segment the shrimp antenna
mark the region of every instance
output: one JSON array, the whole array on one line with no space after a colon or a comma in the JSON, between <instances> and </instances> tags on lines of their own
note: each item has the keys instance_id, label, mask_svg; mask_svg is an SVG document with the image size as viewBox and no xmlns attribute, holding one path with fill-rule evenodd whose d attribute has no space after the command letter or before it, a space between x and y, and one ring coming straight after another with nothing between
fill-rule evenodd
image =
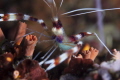
<instances>
[{"instance_id":1,"label":"shrimp antenna","mask_svg":"<svg viewBox=\"0 0 120 80\"><path fill-rule=\"evenodd\" d=\"M114 56L113 52L112 54L111 52L108 48L102 41L95 32L94 34L102 44L107 50L110 54Z\"/></svg>"},{"instance_id":2,"label":"shrimp antenna","mask_svg":"<svg viewBox=\"0 0 120 80\"><path fill-rule=\"evenodd\" d=\"M62 14L63 15L68 14L79 11L90 10L97 10L97 8L80 8L82 9L78 9L67 12Z\"/></svg>"},{"instance_id":3,"label":"shrimp antenna","mask_svg":"<svg viewBox=\"0 0 120 80\"><path fill-rule=\"evenodd\" d=\"M59 8L60 9L63 3L63 0L61 0L61 2Z\"/></svg>"},{"instance_id":4,"label":"shrimp antenna","mask_svg":"<svg viewBox=\"0 0 120 80\"><path fill-rule=\"evenodd\" d=\"M36 54L38 55L34 55L36 56L32 59L34 60L38 57L41 52L42 54L42 51L41 51Z\"/></svg>"},{"instance_id":5,"label":"shrimp antenna","mask_svg":"<svg viewBox=\"0 0 120 80\"><path fill-rule=\"evenodd\" d=\"M52 50L51 51L50 53L43 61L39 62L39 65L41 65L48 60L48 59L55 51L58 47L59 46L53 45L55 47L51 49L54 49Z\"/></svg>"},{"instance_id":6,"label":"shrimp antenna","mask_svg":"<svg viewBox=\"0 0 120 80\"><path fill-rule=\"evenodd\" d=\"M61 2L57 12L57 16L62 5L64 0L61 0Z\"/></svg>"},{"instance_id":7,"label":"shrimp antenna","mask_svg":"<svg viewBox=\"0 0 120 80\"><path fill-rule=\"evenodd\" d=\"M99 9L95 8L93 8L97 10L91 11L90 11L82 13L71 15L66 17L81 15L90 13L99 12L97 11L104 12L105 11L116 10L120 9L120 8L116 8L106 9ZM84 8L82 9L78 9L67 12L62 14L63 15L69 14L75 12L83 10L86 10ZM86 9L88 9L87 7Z\"/></svg>"},{"instance_id":8,"label":"shrimp antenna","mask_svg":"<svg viewBox=\"0 0 120 80\"><path fill-rule=\"evenodd\" d=\"M53 0L43 0L48 6L48 8L49 6L52 12L54 18L54 15L56 18L57 14L56 15L57 11L56 2Z\"/></svg>"},{"instance_id":9,"label":"shrimp antenna","mask_svg":"<svg viewBox=\"0 0 120 80\"><path fill-rule=\"evenodd\" d=\"M51 7L46 0L43 0L48 6L48 7L52 8Z\"/></svg>"}]
</instances>

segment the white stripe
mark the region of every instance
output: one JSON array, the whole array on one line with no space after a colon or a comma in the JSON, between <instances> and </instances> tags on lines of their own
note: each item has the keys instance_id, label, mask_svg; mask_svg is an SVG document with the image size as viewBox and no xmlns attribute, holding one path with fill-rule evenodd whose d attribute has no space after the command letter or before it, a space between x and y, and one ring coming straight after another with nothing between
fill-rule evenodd
<instances>
[{"instance_id":1,"label":"white stripe","mask_svg":"<svg viewBox=\"0 0 120 80\"><path fill-rule=\"evenodd\" d=\"M63 53L63 54L59 56L60 60L59 63L60 63L67 59L69 54L70 53L65 52L67 53Z\"/></svg>"},{"instance_id":2,"label":"white stripe","mask_svg":"<svg viewBox=\"0 0 120 80\"><path fill-rule=\"evenodd\" d=\"M0 14L1 17L5 16L3 15L5 14Z\"/></svg>"},{"instance_id":3,"label":"white stripe","mask_svg":"<svg viewBox=\"0 0 120 80\"><path fill-rule=\"evenodd\" d=\"M17 13L7 13L10 15L15 15Z\"/></svg>"},{"instance_id":4,"label":"white stripe","mask_svg":"<svg viewBox=\"0 0 120 80\"><path fill-rule=\"evenodd\" d=\"M56 66L55 64L49 64L51 65L47 67L49 68L46 69L46 71L50 70Z\"/></svg>"},{"instance_id":5,"label":"white stripe","mask_svg":"<svg viewBox=\"0 0 120 80\"><path fill-rule=\"evenodd\" d=\"M5 14L0 14L1 17L5 16L3 15ZM3 18L1 18L0 21L3 21Z\"/></svg>"},{"instance_id":6,"label":"white stripe","mask_svg":"<svg viewBox=\"0 0 120 80\"><path fill-rule=\"evenodd\" d=\"M43 23L45 22L41 19L36 21L41 24L42 23Z\"/></svg>"},{"instance_id":7,"label":"white stripe","mask_svg":"<svg viewBox=\"0 0 120 80\"><path fill-rule=\"evenodd\" d=\"M76 44L80 45L81 44L82 46L83 42L81 41L80 41Z\"/></svg>"},{"instance_id":8,"label":"white stripe","mask_svg":"<svg viewBox=\"0 0 120 80\"><path fill-rule=\"evenodd\" d=\"M28 15L24 15L23 19L25 20L29 20L30 16Z\"/></svg>"},{"instance_id":9,"label":"white stripe","mask_svg":"<svg viewBox=\"0 0 120 80\"><path fill-rule=\"evenodd\" d=\"M87 34L93 34L91 32L87 32Z\"/></svg>"},{"instance_id":10,"label":"white stripe","mask_svg":"<svg viewBox=\"0 0 120 80\"><path fill-rule=\"evenodd\" d=\"M3 19L0 19L0 21L3 21Z\"/></svg>"},{"instance_id":11,"label":"white stripe","mask_svg":"<svg viewBox=\"0 0 120 80\"><path fill-rule=\"evenodd\" d=\"M73 49L72 47L73 53L79 52L78 51L78 47L76 45Z\"/></svg>"},{"instance_id":12,"label":"white stripe","mask_svg":"<svg viewBox=\"0 0 120 80\"><path fill-rule=\"evenodd\" d=\"M14 14L9 14L8 22L9 21L17 20L17 18L15 14L13 13Z\"/></svg>"},{"instance_id":13,"label":"white stripe","mask_svg":"<svg viewBox=\"0 0 120 80\"><path fill-rule=\"evenodd\" d=\"M59 35L63 35L64 31L63 32L63 28L59 28L61 29L57 29L57 34Z\"/></svg>"},{"instance_id":14,"label":"white stripe","mask_svg":"<svg viewBox=\"0 0 120 80\"><path fill-rule=\"evenodd\" d=\"M55 67L57 65L53 63L55 63L55 60L51 59L53 60L46 61L45 64L47 64L51 63L49 67L48 65L48 69L47 67L46 71L51 69ZM67 53L63 53L63 54L59 56L60 60L59 63L60 63L67 59L68 57L68 53L66 52Z\"/></svg>"},{"instance_id":15,"label":"white stripe","mask_svg":"<svg viewBox=\"0 0 120 80\"><path fill-rule=\"evenodd\" d=\"M45 64L52 64L56 61L53 59L46 61Z\"/></svg>"},{"instance_id":16,"label":"white stripe","mask_svg":"<svg viewBox=\"0 0 120 80\"><path fill-rule=\"evenodd\" d=\"M78 38L76 39L81 39L82 37L82 35L80 34L74 36Z\"/></svg>"},{"instance_id":17,"label":"white stripe","mask_svg":"<svg viewBox=\"0 0 120 80\"><path fill-rule=\"evenodd\" d=\"M55 17L53 18L56 23L58 20L58 19L59 18Z\"/></svg>"}]
</instances>

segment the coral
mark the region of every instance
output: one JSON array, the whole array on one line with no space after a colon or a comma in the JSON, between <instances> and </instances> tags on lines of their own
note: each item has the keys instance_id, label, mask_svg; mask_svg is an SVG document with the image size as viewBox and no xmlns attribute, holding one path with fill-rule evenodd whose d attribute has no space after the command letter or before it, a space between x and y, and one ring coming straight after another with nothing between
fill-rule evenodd
<instances>
[{"instance_id":1,"label":"coral","mask_svg":"<svg viewBox=\"0 0 120 80\"><path fill-rule=\"evenodd\" d=\"M14 72L13 64L12 66L14 58L12 54L9 52L7 52L1 55L0 56L0 79L2 80L13 79L11 73L12 75L13 70Z\"/></svg>"},{"instance_id":2,"label":"coral","mask_svg":"<svg viewBox=\"0 0 120 80\"><path fill-rule=\"evenodd\" d=\"M36 60L26 59L22 61L16 68L15 73L17 70L17 75L13 75L13 76L17 76L18 77L14 77L20 79L35 80L48 80L47 75L47 74L44 69L40 67L40 66ZM19 75L18 76L18 74L19 74Z\"/></svg>"},{"instance_id":3,"label":"coral","mask_svg":"<svg viewBox=\"0 0 120 80\"><path fill-rule=\"evenodd\" d=\"M90 59L85 59L80 56L82 55L80 55L77 57L72 56L71 60L67 68L65 68L64 73L65 74L70 74L78 77L82 77L88 74L89 70L92 69L93 65L93 61Z\"/></svg>"}]
</instances>

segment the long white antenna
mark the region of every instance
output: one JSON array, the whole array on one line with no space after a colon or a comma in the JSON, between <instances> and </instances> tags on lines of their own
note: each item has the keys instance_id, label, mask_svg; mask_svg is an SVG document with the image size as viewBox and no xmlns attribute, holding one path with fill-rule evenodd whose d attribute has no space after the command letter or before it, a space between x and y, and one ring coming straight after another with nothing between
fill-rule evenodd
<instances>
[{"instance_id":1,"label":"long white antenna","mask_svg":"<svg viewBox=\"0 0 120 80\"><path fill-rule=\"evenodd\" d=\"M96 8L80 8L82 9L78 9L67 12L62 14L63 15L68 14L79 11L90 10L99 10Z\"/></svg>"},{"instance_id":2,"label":"long white antenna","mask_svg":"<svg viewBox=\"0 0 120 80\"><path fill-rule=\"evenodd\" d=\"M57 45L53 50L44 60L39 63L39 65L42 65L46 60L47 62L47 60L54 52L58 47Z\"/></svg>"},{"instance_id":3,"label":"long white antenna","mask_svg":"<svg viewBox=\"0 0 120 80\"><path fill-rule=\"evenodd\" d=\"M56 4L54 0L53 1L54 6L56 9Z\"/></svg>"},{"instance_id":4,"label":"long white antenna","mask_svg":"<svg viewBox=\"0 0 120 80\"><path fill-rule=\"evenodd\" d=\"M63 3L63 0L61 0L61 2L57 12L57 16L58 14L60 9Z\"/></svg>"},{"instance_id":5,"label":"long white antenna","mask_svg":"<svg viewBox=\"0 0 120 80\"><path fill-rule=\"evenodd\" d=\"M32 59L35 60L37 58L42 51L38 52L37 55Z\"/></svg>"},{"instance_id":6,"label":"long white antenna","mask_svg":"<svg viewBox=\"0 0 120 80\"><path fill-rule=\"evenodd\" d=\"M52 12L52 16L55 17L57 17L57 8L55 0L43 0L50 8Z\"/></svg>"},{"instance_id":7,"label":"long white antenna","mask_svg":"<svg viewBox=\"0 0 120 80\"><path fill-rule=\"evenodd\" d=\"M43 0L48 6L48 7L52 8L51 7L46 0Z\"/></svg>"},{"instance_id":8,"label":"long white antenna","mask_svg":"<svg viewBox=\"0 0 120 80\"><path fill-rule=\"evenodd\" d=\"M95 32L94 34L103 45L107 50L110 54L114 56L113 52L112 54L111 52L108 48L101 40Z\"/></svg>"},{"instance_id":9,"label":"long white antenna","mask_svg":"<svg viewBox=\"0 0 120 80\"><path fill-rule=\"evenodd\" d=\"M99 9L95 8L98 9L94 11L90 11L82 13L71 15L67 17L80 15L91 13L92 13L100 11L103 12L103 11L116 10L120 9L120 8L116 8L106 9ZM78 11L81 11L82 9L79 10L78 8L77 10L73 10L62 14L63 15L71 13ZM84 10L84 9L83 8L83 10Z\"/></svg>"},{"instance_id":10,"label":"long white antenna","mask_svg":"<svg viewBox=\"0 0 120 80\"><path fill-rule=\"evenodd\" d=\"M60 9L63 3L63 0L61 0L61 2L59 8Z\"/></svg>"},{"instance_id":11,"label":"long white antenna","mask_svg":"<svg viewBox=\"0 0 120 80\"><path fill-rule=\"evenodd\" d=\"M43 59L44 59L47 54L56 46L54 44L47 52L43 57L40 58Z\"/></svg>"}]
</instances>

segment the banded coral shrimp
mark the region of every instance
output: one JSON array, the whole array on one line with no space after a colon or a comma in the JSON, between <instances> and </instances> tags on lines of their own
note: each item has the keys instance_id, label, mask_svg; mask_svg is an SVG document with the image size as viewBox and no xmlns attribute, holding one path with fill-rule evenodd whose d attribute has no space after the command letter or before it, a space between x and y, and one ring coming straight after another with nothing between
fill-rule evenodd
<instances>
[{"instance_id":1,"label":"banded coral shrimp","mask_svg":"<svg viewBox=\"0 0 120 80\"><path fill-rule=\"evenodd\" d=\"M52 29L53 33L57 36L55 36L55 40L56 40L58 45L60 45L58 46L62 48L60 49L69 50L67 49L73 48L71 50L66 52L69 53L67 52L76 53L79 49L79 47L80 46L77 46L82 43L78 43L78 45L76 46L75 45L74 43L73 43L70 44L70 45L73 45L71 46L62 44L63 43L61 42L66 43L62 41L67 41L68 39L65 34L63 29L62 26L61 22L59 21L57 17L54 17L53 24L53 28ZM7 14L3 15L5 14L1 14L1 21L10 21L21 20L23 18L25 20L29 20L38 22L42 25L45 30L47 30L47 26L45 24L42 19L39 19L31 17L28 15L19 14L15 13L11 13ZM66 57L59 62L61 62L65 60L69 55L66 55L66 53L60 57L64 56ZM54 50L54 45L50 50L50 51L47 52L48 54L51 50L52 48L53 50L51 53L51 55L54 51L55 50L56 50L57 47L55 47L55 49ZM45 60L39 63L42 64L43 64L47 58L45 58ZM63 48L61 46L62 45L66 46L66 47L66 49L64 49L65 47ZM72 41L72 36L71 38L71 42L75 42L74 40ZM61 6L63 1L61 1L61 5L59 6ZM18 40L14 41L12 42L14 43ZM41 33L39 32L35 31L37 32L34 33ZM57 7L55 5L54 3L54 7ZM42 33L40 34L44 36L46 36L42 34ZM27 35L29 34L24 35L23 37ZM76 47L72 47L74 48L71 47L74 46L75 46ZM85 34L87 33L82 33ZM35 32L31 32L33 33ZM59 64L58 62L57 64Z\"/></svg>"},{"instance_id":2,"label":"banded coral shrimp","mask_svg":"<svg viewBox=\"0 0 120 80\"><path fill-rule=\"evenodd\" d=\"M78 34L74 36L68 37L64 34L64 31L60 22L59 23L59 19L55 16L53 19L53 23L54 25L52 29L53 33L58 37L54 38L56 39L59 45L59 47L61 47L62 50L62 48L65 49L62 47L61 46L62 45L66 46L65 45L60 43L64 42L65 44L64 40L65 42L67 38L68 41L67 42L70 43L68 44L68 45L66 45L68 49L65 50L69 50L69 49L73 51L72 53L76 52L75 53L77 52L75 51L79 51L79 47L72 47L74 46L77 45L73 43L81 39L81 37L85 37L82 35L91 35L94 33L91 33L87 32L89 33L86 32ZM47 62L44 61L39 64L43 64L45 62L45 64L52 64L46 69L49 70L65 60L69 55L66 54L70 52L68 51L64 53L62 53L64 54L60 56L60 58L55 58L57 59L56 60L52 59L52 60L45 61ZM17 15L20 16L24 16L25 21L26 20L30 20L39 22L43 27L43 28L47 29L42 19L41 20L37 20L36 18L31 17L28 15ZM5 15L1 14L1 20L4 20L2 21L7 20L9 21L10 19L9 18L12 18L11 20L15 21L13 20L17 18L16 17L15 15L17 14L11 14L10 12L10 14L3 16ZM53 50L53 53L56 48L55 46L54 50L52 47L51 49L49 50L53 49L52 52ZM54 6L56 5L52 3L52 6L53 4L55 9L56 7ZM71 43L68 42L71 42L72 46L68 46L70 44ZM37 32L35 33L39 33L41 32ZM61 56L63 58L61 59ZM50 4L49 6L51 7ZM8 15L9 17L8 19ZM64 55L64 59L63 57ZM55 66L54 64L55 62ZM73 49L70 49L71 48Z\"/></svg>"}]
</instances>

